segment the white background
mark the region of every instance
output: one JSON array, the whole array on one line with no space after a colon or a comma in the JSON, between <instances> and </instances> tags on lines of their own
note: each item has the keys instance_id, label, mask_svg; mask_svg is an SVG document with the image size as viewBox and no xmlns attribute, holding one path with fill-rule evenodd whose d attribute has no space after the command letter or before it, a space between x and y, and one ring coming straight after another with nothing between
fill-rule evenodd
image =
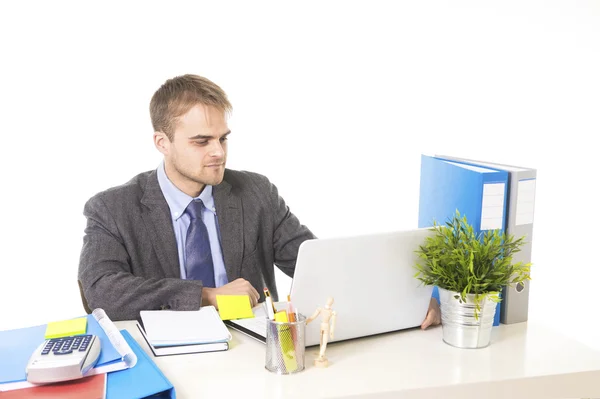
<instances>
[{"instance_id":1,"label":"white background","mask_svg":"<svg viewBox=\"0 0 600 399\"><path fill-rule=\"evenodd\" d=\"M201 3L47 2L0 5L0 127L1 131L0 330L83 315L76 279L85 220L82 215L83 203L96 192L124 182L141 171L155 168L161 158L153 146L148 106L151 95L167 78L186 73L201 74L225 88L234 106L228 167L265 173L277 186L293 212L320 237L414 228L417 224L420 154L440 153L538 168L534 232L530 320L548 324L599 349L597 290L600 278L597 227L598 213L596 143L600 125L600 8L598 1L516 1L489 3L480 1L390 2L238 2Z\"/></svg>"}]
</instances>

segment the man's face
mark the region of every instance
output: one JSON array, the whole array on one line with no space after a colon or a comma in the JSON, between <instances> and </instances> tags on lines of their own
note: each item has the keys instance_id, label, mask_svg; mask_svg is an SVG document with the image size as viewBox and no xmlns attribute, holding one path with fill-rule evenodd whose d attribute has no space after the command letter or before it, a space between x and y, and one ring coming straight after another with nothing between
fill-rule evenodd
<instances>
[{"instance_id":1,"label":"man's face","mask_svg":"<svg viewBox=\"0 0 600 399\"><path fill-rule=\"evenodd\" d=\"M214 107L198 104L190 109L187 113L178 118L172 142L168 140L165 134L160 132L155 133L155 145L164 154L165 162L165 169L168 177L180 190L193 197L197 196L201 192L205 185L217 185L222 181L224 173L227 153L227 137L230 132L226 120L225 113Z\"/></svg>"}]
</instances>

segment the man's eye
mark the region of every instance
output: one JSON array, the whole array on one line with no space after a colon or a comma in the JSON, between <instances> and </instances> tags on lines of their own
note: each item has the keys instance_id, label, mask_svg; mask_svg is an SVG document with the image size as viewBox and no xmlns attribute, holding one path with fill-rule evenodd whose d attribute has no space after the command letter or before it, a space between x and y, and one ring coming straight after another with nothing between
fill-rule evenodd
<instances>
[{"instance_id":1,"label":"man's eye","mask_svg":"<svg viewBox=\"0 0 600 399\"><path fill-rule=\"evenodd\" d=\"M197 145L201 145L202 146L207 144L209 142L205 141L197 141L196 143Z\"/></svg>"},{"instance_id":2,"label":"man's eye","mask_svg":"<svg viewBox=\"0 0 600 399\"><path fill-rule=\"evenodd\" d=\"M219 139L221 140L219 141L223 142L227 141L228 138L227 137L223 137Z\"/></svg>"}]
</instances>

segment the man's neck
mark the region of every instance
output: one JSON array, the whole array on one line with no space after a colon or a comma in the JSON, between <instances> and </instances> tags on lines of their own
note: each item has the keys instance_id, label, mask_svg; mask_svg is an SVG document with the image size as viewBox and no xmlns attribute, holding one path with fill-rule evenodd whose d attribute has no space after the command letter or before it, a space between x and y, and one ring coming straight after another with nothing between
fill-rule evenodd
<instances>
[{"instance_id":1,"label":"man's neck","mask_svg":"<svg viewBox=\"0 0 600 399\"><path fill-rule=\"evenodd\" d=\"M180 174L175 170L170 167L166 162L165 164L165 172L167 177L173 184L177 188L184 193L188 195L193 198L197 198L206 186L189 179L184 176Z\"/></svg>"}]
</instances>

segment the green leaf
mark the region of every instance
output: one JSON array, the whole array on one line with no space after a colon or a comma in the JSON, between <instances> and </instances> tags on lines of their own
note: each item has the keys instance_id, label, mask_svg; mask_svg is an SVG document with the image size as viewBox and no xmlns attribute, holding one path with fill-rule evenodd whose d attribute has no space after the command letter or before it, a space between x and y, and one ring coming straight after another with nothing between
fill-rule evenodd
<instances>
[{"instance_id":1,"label":"green leaf","mask_svg":"<svg viewBox=\"0 0 600 399\"><path fill-rule=\"evenodd\" d=\"M525 243L524 237L516 238L499 230L489 230L476 234L473 226L469 224L466 215L461 215L458 209L455 214L442 225L434 221L433 235L425 239L416 252L419 261L415 266L416 272L415 277L427 285L436 285L442 288L458 293L455 298L465 302L468 294L482 295L484 299L486 294L496 292L489 297L494 301L501 301L498 292L505 286L510 286L530 279L531 262L526 264L513 262L513 254L518 252Z\"/></svg>"}]
</instances>

